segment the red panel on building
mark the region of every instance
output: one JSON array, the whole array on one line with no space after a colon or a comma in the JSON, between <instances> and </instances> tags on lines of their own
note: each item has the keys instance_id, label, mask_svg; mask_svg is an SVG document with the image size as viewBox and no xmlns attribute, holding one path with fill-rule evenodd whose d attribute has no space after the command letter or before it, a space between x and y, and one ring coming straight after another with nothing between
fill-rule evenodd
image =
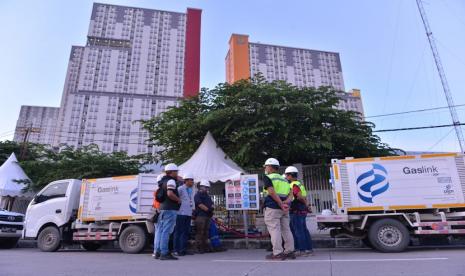
<instances>
[{"instance_id":1,"label":"red panel on building","mask_svg":"<svg viewBox=\"0 0 465 276\"><path fill-rule=\"evenodd\" d=\"M190 97L198 95L200 88L200 50L201 28L201 10L188 8L187 10L186 31L185 51L184 70L184 97Z\"/></svg>"}]
</instances>

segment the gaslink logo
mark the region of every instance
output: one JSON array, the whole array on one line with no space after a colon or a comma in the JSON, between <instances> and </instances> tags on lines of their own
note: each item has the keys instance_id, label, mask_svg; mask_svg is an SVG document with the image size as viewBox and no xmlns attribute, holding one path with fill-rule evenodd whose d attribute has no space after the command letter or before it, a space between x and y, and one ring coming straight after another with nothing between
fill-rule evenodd
<instances>
[{"instance_id":1,"label":"gaslink logo","mask_svg":"<svg viewBox=\"0 0 465 276\"><path fill-rule=\"evenodd\" d=\"M130 194L129 209L132 211L130 212L136 213L137 211L137 200L138 202L137 188L133 189Z\"/></svg>"},{"instance_id":2,"label":"gaslink logo","mask_svg":"<svg viewBox=\"0 0 465 276\"><path fill-rule=\"evenodd\" d=\"M370 170L359 175L356 181L358 189L358 195L360 199L367 203L373 203L373 198L385 192L389 189L389 183L387 178L388 176L387 170L381 165L373 162L371 170Z\"/></svg>"}]
</instances>

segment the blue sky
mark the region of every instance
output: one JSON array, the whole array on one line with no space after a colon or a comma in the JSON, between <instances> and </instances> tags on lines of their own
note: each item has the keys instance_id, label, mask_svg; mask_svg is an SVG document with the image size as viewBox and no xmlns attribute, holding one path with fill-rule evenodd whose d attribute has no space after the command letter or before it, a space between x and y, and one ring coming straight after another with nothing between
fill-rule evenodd
<instances>
[{"instance_id":1,"label":"blue sky","mask_svg":"<svg viewBox=\"0 0 465 276\"><path fill-rule=\"evenodd\" d=\"M442 106L446 103L417 8L414 0L320 0L282 1L278 0L190 1L145 1L141 0L123 1L110 1L102 0L98 2L184 12L187 7L202 8L202 21L201 87L213 87L224 80L224 62L229 36L233 33L250 34L250 41L340 52L346 89L357 88L361 89L366 116ZM0 54L0 139L11 139L21 105L59 106L66 72L68 56L72 45L84 45L93 2L84 0L67 1L55 0L30 1L2 0L0 4ZM439 49L456 105L465 103L465 0L425 0L425 6ZM459 149L454 133L451 128L382 133L382 140L392 146L408 150L454 151ZM381 129L446 124L452 122L447 109L435 111L370 119ZM465 122L465 107L458 107L459 118Z\"/></svg>"}]
</instances>

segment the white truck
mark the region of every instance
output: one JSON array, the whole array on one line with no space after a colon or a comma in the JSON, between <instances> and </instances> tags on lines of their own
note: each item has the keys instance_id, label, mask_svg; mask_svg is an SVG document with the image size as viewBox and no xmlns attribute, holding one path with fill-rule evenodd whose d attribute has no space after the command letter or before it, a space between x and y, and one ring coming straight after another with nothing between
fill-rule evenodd
<instances>
[{"instance_id":1,"label":"white truck","mask_svg":"<svg viewBox=\"0 0 465 276\"><path fill-rule=\"evenodd\" d=\"M320 229L330 229L331 237L350 237L360 239L368 246L383 252L401 252L409 245L411 237L438 236L465 235L465 163L463 154L448 153L444 154L429 154L406 156L391 156L387 157L332 160L331 173L331 180L333 191L333 208L331 212L327 210L317 217L317 222Z\"/></svg>"},{"instance_id":2,"label":"white truck","mask_svg":"<svg viewBox=\"0 0 465 276\"><path fill-rule=\"evenodd\" d=\"M92 251L99 249L104 243L118 241L121 249L127 253L137 253L141 252L153 235L154 227L150 220L153 215L152 211L153 193L157 187L156 180L156 175L150 174L138 174L140 175L80 180L72 179L55 181L47 185L36 195L27 208L25 223L24 239L37 239L38 246L41 250L50 252L58 250L62 244L80 243L85 250Z\"/></svg>"}]
</instances>

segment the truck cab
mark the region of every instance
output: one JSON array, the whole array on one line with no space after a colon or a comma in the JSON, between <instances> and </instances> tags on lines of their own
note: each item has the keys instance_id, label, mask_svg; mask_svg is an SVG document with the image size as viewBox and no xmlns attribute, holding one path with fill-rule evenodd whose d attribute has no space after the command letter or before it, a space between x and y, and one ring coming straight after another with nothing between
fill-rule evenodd
<instances>
[{"instance_id":1,"label":"truck cab","mask_svg":"<svg viewBox=\"0 0 465 276\"><path fill-rule=\"evenodd\" d=\"M55 251L60 244L56 241L63 238L62 234L65 227L70 227L71 223L77 212L79 204L81 180L73 179L55 181L49 184L40 191L33 199L30 203L27 209L26 214L24 238L29 239L37 239L39 248L44 251Z\"/></svg>"}]
</instances>

